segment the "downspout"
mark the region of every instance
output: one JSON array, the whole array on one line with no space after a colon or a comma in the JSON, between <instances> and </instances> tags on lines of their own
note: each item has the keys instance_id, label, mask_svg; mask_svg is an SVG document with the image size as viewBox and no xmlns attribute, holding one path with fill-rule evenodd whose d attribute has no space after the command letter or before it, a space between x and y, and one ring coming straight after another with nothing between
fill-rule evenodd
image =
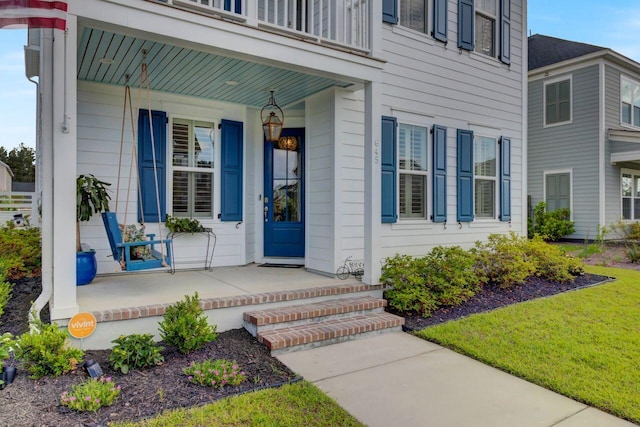
<instances>
[{"instance_id":1,"label":"downspout","mask_svg":"<svg viewBox=\"0 0 640 427\"><path fill-rule=\"evenodd\" d=\"M30 322L40 318L41 311L50 300L53 294L53 252L52 248L53 236L53 216L52 185L44 182L52 177L53 165L53 149L51 141L48 148L43 150L42 129L43 110L42 106L43 102L40 83L34 82L38 87L37 102L37 121L36 144L44 153L41 158L42 171L40 171L40 190L42 218L41 223L42 243L42 268L41 279L42 289L41 293L34 302L29 315ZM52 55L53 29L42 33L41 39L40 69L46 64L45 51ZM53 58L47 62L50 66L51 85L49 89L53 90ZM46 184L51 191L43 191ZM50 41L52 45L45 45ZM50 40L46 39L50 34Z\"/></svg>"}]
</instances>

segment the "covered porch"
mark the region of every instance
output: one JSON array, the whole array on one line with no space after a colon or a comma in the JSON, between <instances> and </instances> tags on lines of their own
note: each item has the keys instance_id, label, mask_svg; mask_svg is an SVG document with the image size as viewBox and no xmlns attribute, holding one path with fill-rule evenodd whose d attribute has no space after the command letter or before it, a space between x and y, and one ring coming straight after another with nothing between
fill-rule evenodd
<instances>
[{"instance_id":1,"label":"covered porch","mask_svg":"<svg viewBox=\"0 0 640 427\"><path fill-rule=\"evenodd\" d=\"M158 334L158 323L162 320L166 307L197 292L210 323L215 324L219 332L243 327L243 314L248 311L269 309L336 300L347 297L382 297L382 285L371 286L362 283L352 276L342 280L310 272L300 267L276 267L251 264L245 266L219 267L210 269L179 271L174 274L159 272L132 274L116 274L99 276L89 285L77 287L77 300L80 312L90 312L96 317L97 325L95 332L83 340L73 339L75 346L93 349L110 348L112 340L123 334L141 333ZM62 320L57 323L64 327L68 321Z\"/></svg>"}]
</instances>

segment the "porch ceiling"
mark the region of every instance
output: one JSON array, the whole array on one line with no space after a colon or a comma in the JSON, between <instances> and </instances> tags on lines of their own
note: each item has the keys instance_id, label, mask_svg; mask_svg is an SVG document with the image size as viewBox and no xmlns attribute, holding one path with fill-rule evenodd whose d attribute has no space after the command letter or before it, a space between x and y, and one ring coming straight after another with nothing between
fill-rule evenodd
<instances>
[{"instance_id":1,"label":"porch ceiling","mask_svg":"<svg viewBox=\"0 0 640 427\"><path fill-rule=\"evenodd\" d=\"M138 85L143 55L143 49L147 51L147 61L151 89L155 91L166 92L247 105L260 109L268 100L269 90L274 89L277 102L283 106L290 105L308 96L332 86L347 87L348 83L258 63L232 58L132 36L124 35L93 28L84 28L81 33L78 49L78 80L89 81L122 86L126 85L126 75L130 75L130 85L134 86ZM234 86L226 82L238 82ZM101 61L104 57L110 61Z\"/></svg>"}]
</instances>

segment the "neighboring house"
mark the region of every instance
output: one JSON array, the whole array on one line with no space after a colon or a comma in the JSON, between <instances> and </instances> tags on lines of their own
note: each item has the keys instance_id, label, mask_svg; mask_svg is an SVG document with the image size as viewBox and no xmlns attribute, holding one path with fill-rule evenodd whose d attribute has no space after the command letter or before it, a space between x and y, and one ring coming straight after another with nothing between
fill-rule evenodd
<instances>
[{"instance_id":1,"label":"neighboring house","mask_svg":"<svg viewBox=\"0 0 640 427\"><path fill-rule=\"evenodd\" d=\"M42 97L41 140L44 228L51 227L53 236L72 236L75 232L75 176L90 172L116 188L126 76L133 87L134 123L140 121L138 152L143 207L138 206L136 175L128 187L130 153L121 164L118 215L124 219L126 190L131 187L127 223L136 222L140 208L151 231L165 215L194 217L217 234L214 267L259 263L303 264L308 270L332 276L348 256L365 261L364 283L378 283L383 259L398 254L423 255L436 245L471 245L493 233L526 232L526 160L524 126L526 67L526 0L402 0L277 0L210 1L70 0L66 34L41 31L39 85ZM49 258L43 260L44 280L53 284L51 319L66 319L78 311L73 239L54 239L45 230L43 240ZM272 90L284 111L285 135L296 137L297 146L288 150L278 143L265 143L260 113ZM148 115L139 114L137 88L143 61L149 66L160 207L156 203ZM99 273L110 274L116 269L100 217L82 225L82 239L98 252ZM182 261L202 256L203 247L181 247L176 240L175 252ZM128 127L124 138L126 154L132 151ZM142 92L141 109L147 109L146 92Z\"/></svg>"},{"instance_id":2,"label":"neighboring house","mask_svg":"<svg viewBox=\"0 0 640 427\"><path fill-rule=\"evenodd\" d=\"M536 34L529 38L528 151L528 191L532 208L541 201L546 201L548 209L569 208L577 231L568 237L578 239L596 239L600 228L620 222L640 219L640 64L610 49Z\"/></svg>"},{"instance_id":3,"label":"neighboring house","mask_svg":"<svg viewBox=\"0 0 640 427\"><path fill-rule=\"evenodd\" d=\"M11 169L8 165L1 161L0 162L0 192L8 192L12 191L12 185L13 173Z\"/></svg>"}]
</instances>

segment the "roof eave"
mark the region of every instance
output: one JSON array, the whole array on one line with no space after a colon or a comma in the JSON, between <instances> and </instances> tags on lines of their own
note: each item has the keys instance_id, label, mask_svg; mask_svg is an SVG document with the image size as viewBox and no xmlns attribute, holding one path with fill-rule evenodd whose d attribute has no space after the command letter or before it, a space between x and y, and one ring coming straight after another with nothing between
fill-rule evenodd
<instances>
[{"instance_id":1,"label":"roof eave","mask_svg":"<svg viewBox=\"0 0 640 427\"><path fill-rule=\"evenodd\" d=\"M543 75L551 71L567 67L578 65L578 64L595 60L602 58L607 59L626 68L630 69L634 72L640 74L640 63L635 61L608 48L581 56L552 64L531 70L528 73L528 77L531 78L542 74Z\"/></svg>"}]
</instances>

